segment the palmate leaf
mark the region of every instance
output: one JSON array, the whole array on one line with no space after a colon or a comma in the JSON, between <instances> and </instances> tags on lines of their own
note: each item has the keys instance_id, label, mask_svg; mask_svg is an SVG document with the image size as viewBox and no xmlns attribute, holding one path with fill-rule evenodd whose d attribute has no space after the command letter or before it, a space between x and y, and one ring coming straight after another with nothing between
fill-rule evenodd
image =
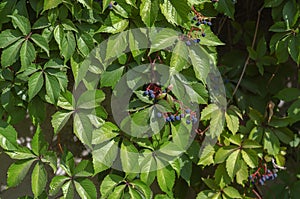
<instances>
[{"instance_id":1,"label":"palmate leaf","mask_svg":"<svg viewBox=\"0 0 300 199\"><path fill-rule=\"evenodd\" d=\"M51 196L53 196L57 194L63 185L68 179L69 181L69 177L65 176L62 176L58 175L53 177L49 186L50 187L49 194Z\"/></svg>"},{"instance_id":2,"label":"palmate leaf","mask_svg":"<svg viewBox=\"0 0 300 199\"><path fill-rule=\"evenodd\" d=\"M22 45L20 52L21 67L20 72L27 69L31 63L35 60L36 56L36 52L34 46L30 41L26 40L25 40Z\"/></svg>"},{"instance_id":3,"label":"palmate leaf","mask_svg":"<svg viewBox=\"0 0 300 199\"><path fill-rule=\"evenodd\" d=\"M233 179L240 168L240 165L241 167L239 160L240 162L240 150L235 150L235 151L231 153L228 157L226 161L226 169L228 173L228 174L232 180L233 180Z\"/></svg>"},{"instance_id":4,"label":"palmate leaf","mask_svg":"<svg viewBox=\"0 0 300 199\"><path fill-rule=\"evenodd\" d=\"M17 140L17 132L14 128L14 127L1 120L0 123L0 146L5 150L12 150L12 151L17 149L18 145Z\"/></svg>"},{"instance_id":5,"label":"palmate leaf","mask_svg":"<svg viewBox=\"0 0 300 199\"><path fill-rule=\"evenodd\" d=\"M13 25L16 27L18 27L23 34L25 36L26 36L30 33L31 29L31 27L29 19L23 16L16 14L12 15L8 15L8 17L12 18Z\"/></svg>"},{"instance_id":6,"label":"palmate leaf","mask_svg":"<svg viewBox=\"0 0 300 199\"><path fill-rule=\"evenodd\" d=\"M44 3L44 5L43 10L45 11L56 7L64 1L62 0L45 0Z\"/></svg>"},{"instance_id":7,"label":"palmate leaf","mask_svg":"<svg viewBox=\"0 0 300 199\"><path fill-rule=\"evenodd\" d=\"M123 181L123 178L121 176L114 174L110 174L106 176L103 180L100 187L100 192L103 198L106 198L113 190L113 189Z\"/></svg>"},{"instance_id":8,"label":"palmate leaf","mask_svg":"<svg viewBox=\"0 0 300 199\"><path fill-rule=\"evenodd\" d=\"M220 12L223 13L229 17L233 19L234 19L235 8L234 7L234 2L231 0L222 0L218 1L218 3L214 4L215 8Z\"/></svg>"},{"instance_id":9,"label":"palmate leaf","mask_svg":"<svg viewBox=\"0 0 300 199\"><path fill-rule=\"evenodd\" d=\"M56 112L53 116L52 114L52 118L51 122L52 126L54 129L54 133L56 134L60 132L67 122L72 115L73 113L73 111L60 111Z\"/></svg>"},{"instance_id":10,"label":"palmate leaf","mask_svg":"<svg viewBox=\"0 0 300 199\"><path fill-rule=\"evenodd\" d=\"M34 35L31 35L30 39L37 45L46 52L48 56L50 56L49 47L47 40L41 35L37 34L32 34Z\"/></svg>"}]
</instances>

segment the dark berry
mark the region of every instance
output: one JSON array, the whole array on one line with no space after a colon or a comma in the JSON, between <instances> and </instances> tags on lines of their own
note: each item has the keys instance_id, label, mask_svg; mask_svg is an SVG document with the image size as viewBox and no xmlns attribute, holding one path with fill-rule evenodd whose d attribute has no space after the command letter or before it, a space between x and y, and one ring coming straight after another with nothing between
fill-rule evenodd
<instances>
[{"instance_id":1,"label":"dark berry","mask_svg":"<svg viewBox=\"0 0 300 199\"><path fill-rule=\"evenodd\" d=\"M188 114L192 111L189 109L187 109L184 111Z\"/></svg>"},{"instance_id":2,"label":"dark berry","mask_svg":"<svg viewBox=\"0 0 300 199\"><path fill-rule=\"evenodd\" d=\"M194 124L197 122L197 118L192 118L193 125Z\"/></svg>"},{"instance_id":3,"label":"dark berry","mask_svg":"<svg viewBox=\"0 0 300 199\"><path fill-rule=\"evenodd\" d=\"M193 40L195 43L199 43L200 41L200 39L195 39Z\"/></svg>"},{"instance_id":4,"label":"dark berry","mask_svg":"<svg viewBox=\"0 0 300 199\"><path fill-rule=\"evenodd\" d=\"M147 96L148 94L149 96L149 92L147 90L145 91L144 91L143 95Z\"/></svg>"},{"instance_id":5,"label":"dark berry","mask_svg":"<svg viewBox=\"0 0 300 199\"><path fill-rule=\"evenodd\" d=\"M154 99L155 98L155 94L151 94L150 97L150 98Z\"/></svg>"},{"instance_id":6,"label":"dark berry","mask_svg":"<svg viewBox=\"0 0 300 199\"><path fill-rule=\"evenodd\" d=\"M108 5L108 9L113 9L113 5L111 3Z\"/></svg>"},{"instance_id":7,"label":"dark berry","mask_svg":"<svg viewBox=\"0 0 300 199\"><path fill-rule=\"evenodd\" d=\"M207 21L203 20L202 22L205 26L207 23Z\"/></svg>"},{"instance_id":8,"label":"dark berry","mask_svg":"<svg viewBox=\"0 0 300 199\"><path fill-rule=\"evenodd\" d=\"M166 122L170 122L171 121L170 117L167 117L166 120Z\"/></svg>"},{"instance_id":9,"label":"dark berry","mask_svg":"<svg viewBox=\"0 0 300 199\"><path fill-rule=\"evenodd\" d=\"M162 117L162 113L158 112L157 115L157 117L160 117L158 118Z\"/></svg>"},{"instance_id":10,"label":"dark berry","mask_svg":"<svg viewBox=\"0 0 300 199\"><path fill-rule=\"evenodd\" d=\"M204 32L201 34L203 38L204 36L205 38L206 34Z\"/></svg>"},{"instance_id":11,"label":"dark berry","mask_svg":"<svg viewBox=\"0 0 300 199\"><path fill-rule=\"evenodd\" d=\"M202 23L198 21L196 24L196 26L198 26Z\"/></svg>"},{"instance_id":12,"label":"dark berry","mask_svg":"<svg viewBox=\"0 0 300 199\"><path fill-rule=\"evenodd\" d=\"M149 90L149 93L152 94L155 92L153 90Z\"/></svg>"},{"instance_id":13,"label":"dark berry","mask_svg":"<svg viewBox=\"0 0 300 199\"><path fill-rule=\"evenodd\" d=\"M118 3L116 2L112 3L116 6Z\"/></svg>"},{"instance_id":14,"label":"dark berry","mask_svg":"<svg viewBox=\"0 0 300 199\"><path fill-rule=\"evenodd\" d=\"M262 185L264 185L264 181L261 179L259 179L259 183Z\"/></svg>"},{"instance_id":15,"label":"dark berry","mask_svg":"<svg viewBox=\"0 0 300 199\"><path fill-rule=\"evenodd\" d=\"M162 93L166 93L166 90L163 90Z\"/></svg>"},{"instance_id":16,"label":"dark berry","mask_svg":"<svg viewBox=\"0 0 300 199\"><path fill-rule=\"evenodd\" d=\"M210 26L213 24L211 22L207 22L207 25Z\"/></svg>"},{"instance_id":17,"label":"dark berry","mask_svg":"<svg viewBox=\"0 0 300 199\"><path fill-rule=\"evenodd\" d=\"M172 121L175 121L175 116L173 115L171 115L170 118Z\"/></svg>"},{"instance_id":18,"label":"dark berry","mask_svg":"<svg viewBox=\"0 0 300 199\"><path fill-rule=\"evenodd\" d=\"M250 174L249 179L252 180L253 178L252 174L251 176Z\"/></svg>"},{"instance_id":19,"label":"dark berry","mask_svg":"<svg viewBox=\"0 0 300 199\"><path fill-rule=\"evenodd\" d=\"M263 175L261 179L265 182L266 180L265 175Z\"/></svg>"},{"instance_id":20,"label":"dark berry","mask_svg":"<svg viewBox=\"0 0 300 199\"><path fill-rule=\"evenodd\" d=\"M192 123L191 122L191 121L187 119L186 122L188 124Z\"/></svg>"},{"instance_id":21,"label":"dark berry","mask_svg":"<svg viewBox=\"0 0 300 199\"><path fill-rule=\"evenodd\" d=\"M178 115L174 118L178 121L181 119L179 115Z\"/></svg>"},{"instance_id":22,"label":"dark berry","mask_svg":"<svg viewBox=\"0 0 300 199\"><path fill-rule=\"evenodd\" d=\"M183 113L179 116L182 118L186 117L185 116Z\"/></svg>"},{"instance_id":23,"label":"dark berry","mask_svg":"<svg viewBox=\"0 0 300 199\"><path fill-rule=\"evenodd\" d=\"M185 42L187 46L190 46L191 44L191 42L189 40Z\"/></svg>"},{"instance_id":24,"label":"dark berry","mask_svg":"<svg viewBox=\"0 0 300 199\"><path fill-rule=\"evenodd\" d=\"M193 19L195 22L197 20L197 16L194 16Z\"/></svg>"},{"instance_id":25,"label":"dark berry","mask_svg":"<svg viewBox=\"0 0 300 199\"><path fill-rule=\"evenodd\" d=\"M276 174L278 173L275 173L273 175L275 179L278 175Z\"/></svg>"},{"instance_id":26,"label":"dark berry","mask_svg":"<svg viewBox=\"0 0 300 199\"><path fill-rule=\"evenodd\" d=\"M269 175L265 175L265 180L269 180L270 179Z\"/></svg>"}]
</instances>

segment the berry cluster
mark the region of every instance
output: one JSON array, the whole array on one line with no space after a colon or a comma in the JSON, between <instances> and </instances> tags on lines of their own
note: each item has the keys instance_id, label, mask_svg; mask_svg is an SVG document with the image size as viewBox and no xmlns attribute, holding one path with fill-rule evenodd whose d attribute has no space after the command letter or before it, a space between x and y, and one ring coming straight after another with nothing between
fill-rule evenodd
<instances>
[{"instance_id":1,"label":"berry cluster","mask_svg":"<svg viewBox=\"0 0 300 199\"><path fill-rule=\"evenodd\" d=\"M149 84L145 91L143 93L144 96L148 96L150 99L154 99L162 94L162 93L166 93L166 90L164 90L162 91L161 87L156 84Z\"/></svg>"},{"instance_id":2,"label":"berry cluster","mask_svg":"<svg viewBox=\"0 0 300 199\"><path fill-rule=\"evenodd\" d=\"M261 185L264 185L266 181L270 180L274 180L277 176L278 169L277 171L277 169L273 169L272 172L269 168L268 170L265 164L264 167L264 173L261 174L259 171L261 170L261 168L257 168L259 169L254 173L249 176L249 179L253 185L254 184L257 182Z\"/></svg>"},{"instance_id":3,"label":"berry cluster","mask_svg":"<svg viewBox=\"0 0 300 199\"><path fill-rule=\"evenodd\" d=\"M185 118L186 118L186 123L189 124L192 122L193 124L197 124L195 123L199 120L196 117L196 112L194 112L189 109L186 109L180 113L178 112L174 114L170 113L163 113L159 112L157 113L157 117L162 118L162 117L164 118L166 122L172 122L179 121ZM184 112L186 113L183 113Z\"/></svg>"},{"instance_id":4,"label":"berry cluster","mask_svg":"<svg viewBox=\"0 0 300 199\"><path fill-rule=\"evenodd\" d=\"M115 6L119 3L115 2L110 2L108 6L108 10L109 8L110 10L114 8L112 7Z\"/></svg>"},{"instance_id":5,"label":"berry cluster","mask_svg":"<svg viewBox=\"0 0 300 199\"><path fill-rule=\"evenodd\" d=\"M219 1L220 0L211 0L212 3L215 3Z\"/></svg>"},{"instance_id":6,"label":"berry cluster","mask_svg":"<svg viewBox=\"0 0 300 199\"><path fill-rule=\"evenodd\" d=\"M191 22L194 26L193 25L187 35L187 41L185 41L186 45L189 46L193 43L190 41L193 41L195 43L200 43L201 39L197 37L199 36L206 37L206 34L203 29L203 25L213 26L212 25L211 18L206 17L199 12L193 7L192 6L192 10L194 14L194 16L191 21Z\"/></svg>"}]
</instances>

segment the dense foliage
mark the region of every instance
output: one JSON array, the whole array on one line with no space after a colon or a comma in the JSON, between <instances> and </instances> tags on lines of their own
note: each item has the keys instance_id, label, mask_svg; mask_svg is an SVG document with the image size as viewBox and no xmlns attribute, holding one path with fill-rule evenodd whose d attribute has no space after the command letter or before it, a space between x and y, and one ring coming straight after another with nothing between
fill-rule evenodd
<instances>
[{"instance_id":1,"label":"dense foliage","mask_svg":"<svg viewBox=\"0 0 300 199\"><path fill-rule=\"evenodd\" d=\"M7 190L1 190L0 195L19 185L27 175L31 175L31 194L22 198L164 198L297 198L300 193L300 134L300 67L300 3L296 0L149 0L119 0L115 1L71 0L0 0L0 47L1 59L0 80L0 113L2 117L0 124L0 136L1 156L5 154L15 161L7 170ZM16 130L15 126L23 124L29 118L34 130L29 143L20 141L23 133ZM161 82L146 82L148 71L152 79L170 72L169 79L160 78ZM129 93L129 107L121 107L118 97ZM208 137L216 139L213 144L203 144ZM213 76L217 68L223 79ZM149 131L145 126L155 133L149 137L144 135ZM51 123L52 129L44 128ZM128 125L128 114L132 121ZM114 118L117 114L125 117ZM81 142L74 141L73 136ZM125 130L131 131L129 136ZM161 65L168 65L167 69Z\"/></svg>"}]
</instances>

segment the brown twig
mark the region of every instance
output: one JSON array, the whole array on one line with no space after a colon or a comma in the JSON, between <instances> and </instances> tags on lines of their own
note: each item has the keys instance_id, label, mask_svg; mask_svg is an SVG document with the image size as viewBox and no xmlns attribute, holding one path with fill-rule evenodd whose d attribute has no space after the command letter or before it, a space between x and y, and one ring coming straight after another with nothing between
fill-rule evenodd
<instances>
[{"instance_id":1,"label":"brown twig","mask_svg":"<svg viewBox=\"0 0 300 199\"><path fill-rule=\"evenodd\" d=\"M232 99L236 93L240 85L245 73L247 67L249 63L250 58L250 54L249 53L244 64L242 72L235 88L232 94L231 99L229 99L228 104L230 104L231 100L232 102ZM256 44L256 39L259 25L260 21L261 13L264 7L263 5L258 11L258 16L257 18L255 30L253 38L251 47L254 48L255 42Z\"/></svg>"}]
</instances>

